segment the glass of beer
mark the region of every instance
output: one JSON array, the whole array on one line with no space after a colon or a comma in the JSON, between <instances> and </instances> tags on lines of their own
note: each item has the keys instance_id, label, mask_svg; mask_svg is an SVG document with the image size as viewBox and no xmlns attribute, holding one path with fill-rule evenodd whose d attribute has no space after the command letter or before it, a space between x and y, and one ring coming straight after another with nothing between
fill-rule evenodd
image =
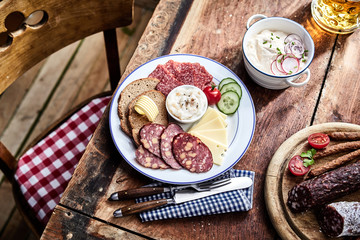
<instances>
[{"instance_id":1,"label":"glass of beer","mask_svg":"<svg viewBox=\"0 0 360 240\"><path fill-rule=\"evenodd\" d=\"M312 15L317 24L324 29L333 33L341 34L345 34L353 32L360 27L360 0L313 0L311 6Z\"/></svg>"}]
</instances>

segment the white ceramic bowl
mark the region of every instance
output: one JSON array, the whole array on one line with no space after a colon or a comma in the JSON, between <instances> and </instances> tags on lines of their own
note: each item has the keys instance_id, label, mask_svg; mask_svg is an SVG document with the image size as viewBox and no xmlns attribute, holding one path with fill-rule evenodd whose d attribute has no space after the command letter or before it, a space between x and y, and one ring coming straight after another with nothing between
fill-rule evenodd
<instances>
[{"instance_id":1,"label":"white ceramic bowl","mask_svg":"<svg viewBox=\"0 0 360 240\"><path fill-rule=\"evenodd\" d=\"M296 22L286 18L278 17L266 17L265 15L257 14L250 17L247 22L247 31L244 36L242 44L244 61L246 70L251 78L258 84L263 87L271 89L283 89L290 86L295 87L300 87L305 85L310 79L310 71L308 68L312 61L314 56L315 49L313 40L305 28ZM274 31L280 31L290 33L294 33L301 37L304 43L306 51L307 49L307 61L304 67L299 71L291 75L279 76L266 73L255 67L249 60L247 51L249 51L246 46L248 45L248 41L256 35L266 29ZM294 82L303 74L307 75L306 79L301 82ZM250 23L256 19L261 19L259 20L250 26Z\"/></svg>"},{"instance_id":2,"label":"white ceramic bowl","mask_svg":"<svg viewBox=\"0 0 360 240\"><path fill-rule=\"evenodd\" d=\"M201 89L196 87L192 85L182 85L173 89L168 95L166 99L166 107L167 111L172 118L177 121L181 123L192 123L200 119L205 113L207 109L208 105L208 103L207 98L205 94ZM168 107L169 98L170 98L177 92L182 92L186 89L189 89L200 92L200 98L199 100L204 104L202 109L200 109L195 113L198 114L190 119L181 119L174 115L171 111L169 105Z\"/></svg>"}]
</instances>

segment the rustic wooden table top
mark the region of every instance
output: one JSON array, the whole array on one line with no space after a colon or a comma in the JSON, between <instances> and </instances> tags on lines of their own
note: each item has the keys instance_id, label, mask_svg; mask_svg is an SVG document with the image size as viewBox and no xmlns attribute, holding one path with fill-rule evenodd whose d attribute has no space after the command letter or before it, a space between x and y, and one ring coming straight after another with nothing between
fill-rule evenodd
<instances>
[{"instance_id":1,"label":"rustic wooden table top","mask_svg":"<svg viewBox=\"0 0 360 240\"><path fill-rule=\"evenodd\" d=\"M261 0L249 1L161 0L157 7L124 74L123 78L142 63L159 56L174 53L189 53L201 55L215 60L225 65L238 75L249 90L254 102L256 111L256 127L254 137L247 152L234 168L251 170L256 172L253 209L247 212L241 212L181 219L166 220L142 223L137 216L121 218L113 218L112 213L120 204L107 201L108 196L116 190L141 186L151 181L131 168L121 157L114 146L110 135L108 122L109 118L107 109L72 178L41 239L139 239L144 238L167 239L273 239L278 236L267 214L264 198L264 185L267 166L273 155L282 143L292 135L302 129L312 125L328 122L343 122L360 124L360 56L359 52L360 30L348 35L337 35L323 31L312 19L310 7L311 1L294 1L290 0L274 1L270 4ZM242 54L242 39L246 30L246 22L249 17L258 13L268 16L279 16L292 19L304 26L313 38L316 50L314 59L310 67L312 80L305 86L300 88L289 88L282 90L271 90L261 87L251 80L245 70ZM124 205L131 202L125 200Z\"/></svg>"}]
</instances>

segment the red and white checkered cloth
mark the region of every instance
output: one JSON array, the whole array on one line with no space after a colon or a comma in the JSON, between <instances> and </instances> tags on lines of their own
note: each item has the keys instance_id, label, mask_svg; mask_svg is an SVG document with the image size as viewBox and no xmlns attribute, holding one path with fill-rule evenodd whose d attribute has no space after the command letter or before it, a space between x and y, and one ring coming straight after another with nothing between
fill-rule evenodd
<instances>
[{"instance_id":1,"label":"red and white checkered cloth","mask_svg":"<svg viewBox=\"0 0 360 240\"><path fill-rule=\"evenodd\" d=\"M19 160L16 172L15 177L28 203L37 215L39 221L46 225L51 215L53 210L59 201L74 171L76 166L84 152L87 145L111 97L107 96L102 98L94 99L80 110L70 117L67 121L32 148L27 151Z\"/></svg>"}]
</instances>

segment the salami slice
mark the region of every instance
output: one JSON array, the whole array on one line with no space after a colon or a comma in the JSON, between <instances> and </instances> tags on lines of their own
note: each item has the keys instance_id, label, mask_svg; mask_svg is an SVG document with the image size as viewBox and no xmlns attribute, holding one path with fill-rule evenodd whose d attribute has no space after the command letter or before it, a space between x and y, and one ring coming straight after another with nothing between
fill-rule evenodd
<instances>
[{"instance_id":1,"label":"salami slice","mask_svg":"<svg viewBox=\"0 0 360 240\"><path fill-rule=\"evenodd\" d=\"M320 212L318 216L318 221L321 229L324 234L330 237L355 236L360 236L360 202L335 202L337 203L332 203L324 207Z\"/></svg>"},{"instance_id":2,"label":"salami slice","mask_svg":"<svg viewBox=\"0 0 360 240\"><path fill-rule=\"evenodd\" d=\"M156 89L157 90L161 92L165 95L168 95L172 89L176 88L175 87L183 85L183 83L179 81L175 78L173 74L172 74L166 69L164 65L158 65L155 70L151 73L150 72L149 78L155 78L160 80L160 83L157 84Z\"/></svg>"},{"instance_id":3,"label":"salami slice","mask_svg":"<svg viewBox=\"0 0 360 240\"><path fill-rule=\"evenodd\" d=\"M160 146L162 159L172 168L175 169L180 169L182 168L180 164L175 160L172 150L172 146L173 138L178 134L184 132L182 128L178 125L174 123L168 125L161 136L161 142Z\"/></svg>"},{"instance_id":4,"label":"salami slice","mask_svg":"<svg viewBox=\"0 0 360 240\"><path fill-rule=\"evenodd\" d=\"M141 165L147 168L158 169L166 169L170 167L160 158L154 155L147 150L146 150L141 144L135 152L136 157L136 161Z\"/></svg>"},{"instance_id":5,"label":"salami slice","mask_svg":"<svg viewBox=\"0 0 360 240\"><path fill-rule=\"evenodd\" d=\"M194 69L192 63L186 62L182 63L177 64L175 70L176 70L175 75L176 79L181 82L187 85L194 85L193 78L194 80Z\"/></svg>"},{"instance_id":6,"label":"salami slice","mask_svg":"<svg viewBox=\"0 0 360 240\"><path fill-rule=\"evenodd\" d=\"M314 207L325 204L340 197L358 190L360 189L360 162L355 162L357 163L350 164L326 173L312 179L307 180L295 186L289 191L288 196L287 204L291 211L295 213L298 212L302 212Z\"/></svg>"},{"instance_id":7,"label":"salami slice","mask_svg":"<svg viewBox=\"0 0 360 240\"><path fill-rule=\"evenodd\" d=\"M160 146L160 138L165 129L165 126L158 124L154 123L150 123L143 126L140 131L140 141L143 147L153 154L158 157L161 157Z\"/></svg>"},{"instance_id":8,"label":"salami slice","mask_svg":"<svg viewBox=\"0 0 360 240\"><path fill-rule=\"evenodd\" d=\"M211 86L212 81L213 79L212 75L208 73L206 69L201 65L199 63L195 63L193 64L194 72L194 78L193 82L195 86L203 90L206 86Z\"/></svg>"},{"instance_id":9,"label":"salami slice","mask_svg":"<svg viewBox=\"0 0 360 240\"><path fill-rule=\"evenodd\" d=\"M183 167L192 172L200 173L209 171L213 165L213 160L211 152L207 146L198 138L188 133L184 133L179 134L174 137L173 144L173 153L175 158Z\"/></svg>"}]
</instances>

